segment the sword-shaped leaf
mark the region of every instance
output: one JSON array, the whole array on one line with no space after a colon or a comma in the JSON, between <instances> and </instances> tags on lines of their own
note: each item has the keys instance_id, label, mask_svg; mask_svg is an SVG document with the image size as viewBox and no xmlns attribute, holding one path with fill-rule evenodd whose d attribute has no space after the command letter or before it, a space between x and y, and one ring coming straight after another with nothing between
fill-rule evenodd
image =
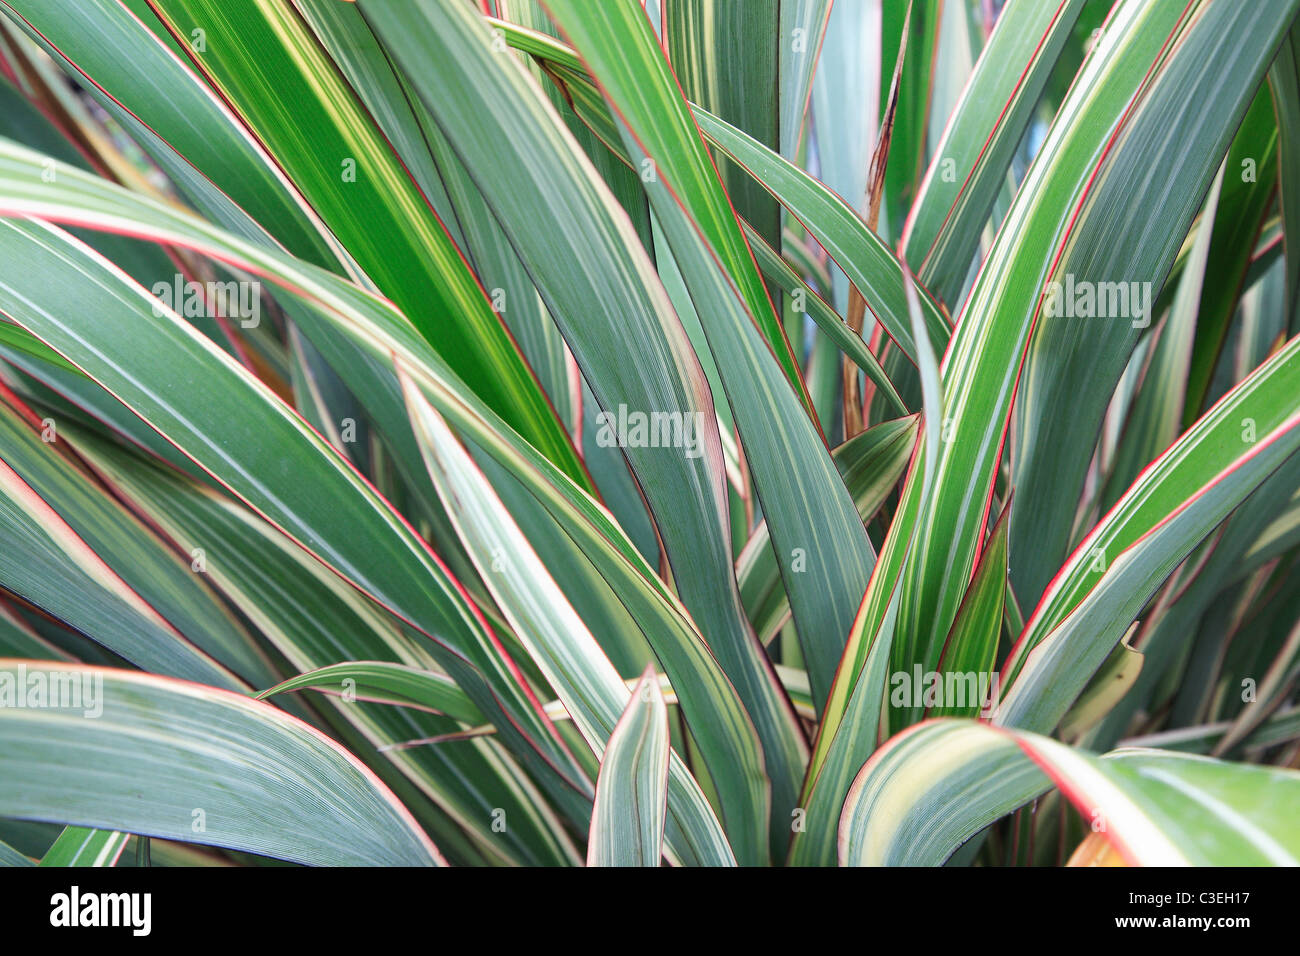
<instances>
[{"instance_id":1,"label":"sword-shaped leaf","mask_svg":"<svg viewBox=\"0 0 1300 956\"><path fill-rule=\"evenodd\" d=\"M636 686L606 746L597 783L589 837L587 862L589 866L659 866L665 821L670 747L667 712L663 696L652 669L648 668Z\"/></svg>"},{"instance_id":2,"label":"sword-shaped leaf","mask_svg":"<svg viewBox=\"0 0 1300 956\"><path fill-rule=\"evenodd\" d=\"M385 785L362 762L316 730L269 705L224 690L156 676L69 664L55 664L0 660L0 684L7 678L16 693L27 694L37 680L48 687L91 687L103 712L95 717L69 706L0 707L0 814L224 847L314 865L437 865L443 862L435 846Z\"/></svg>"},{"instance_id":3,"label":"sword-shaped leaf","mask_svg":"<svg viewBox=\"0 0 1300 956\"><path fill-rule=\"evenodd\" d=\"M938 865L985 826L1057 785L1096 833L1103 835L1129 865L1151 866L1300 865L1300 827L1290 809L1300 794L1300 772L1238 764L1153 749L1122 749L1099 758L1037 734L1000 730L975 721L944 719L915 726L892 739L861 770L846 801L839 832L840 861L848 865Z\"/></svg>"}]
</instances>

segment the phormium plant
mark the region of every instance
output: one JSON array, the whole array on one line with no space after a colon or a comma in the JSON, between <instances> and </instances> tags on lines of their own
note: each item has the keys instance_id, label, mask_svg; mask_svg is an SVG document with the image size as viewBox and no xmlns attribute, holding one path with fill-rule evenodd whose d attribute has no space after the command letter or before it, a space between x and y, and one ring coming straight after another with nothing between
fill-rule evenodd
<instances>
[{"instance_id":1,"label":"phormium plant","mask_svg":"<svg viewBox=\"0 0 1300 956\"><path fill-rule=\"evenodd\" d=\"M204 863L708 865L1178 863L1282 864L1300 862L1300 253L1299 0L142 0L0 0L0 861Z\"/></svg>"}]
</instances>

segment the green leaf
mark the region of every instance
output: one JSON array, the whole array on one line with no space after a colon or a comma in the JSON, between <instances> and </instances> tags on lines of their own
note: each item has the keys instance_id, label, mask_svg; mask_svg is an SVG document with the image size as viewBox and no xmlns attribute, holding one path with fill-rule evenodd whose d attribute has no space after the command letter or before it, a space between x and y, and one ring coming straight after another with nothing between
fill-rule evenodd
<instances>
[{"instance_id":1,"label":"green leaf","mask_svg":"<svg viewBox=\"0 0 1300 956\"><path fill-rule=\"evenodd\" d=\"M272 707L220 689L155 676L72 665L4 660L0 672L14 686L43 680L48 687L88 685L102 707L102 715L92 718L73 708L0 707L0 814L200 843L317 865L428 865L442 863L438 852L407 811L365 765L318 732Z\"/></svg>"},{"instance_id":2,"label":"green leaf","mask_svg":"<svg viewBox=\"0 0 1300 956\"><path fill-rule=\"evenodd\" d=\"M779 145L781 154L792 158L798 153L807 110L812 91L812 82L832 11L833 0L780 0L779 62L780 66L780 130Z\"/></svg>"},{"instance_id":3,"label":"green leaf","mask_svg":"<svg viewBox=\"0 0 1300 956\"><path fill-rule=\"evenodd\" d=\"M176 239L283 283L289 291L324 310L320 316L309 308L298 319L310 318L326 328L338 328L374 362L391 361L394 353L404 356L425 378L452 385L459 402L476 401L391 306L336 277L277 252L246 243L169 209L121 192L100 181L60 169L57 185L51 184L43 209L82 222L88 217L98 223L129 224L127 228L157 240ZM571 758L546 728L535 701L521 698L514 672L502 676L504 683L494 690L470 664L454 652L435 644L441 665L473 696L476 704L500 726L502 739L544 782L553 798L571 814L582 813L584 787L591 786L571 769ZM31 170L42 168L30 157L18 162L15 191L30 199ZM348 655L335 652L298 664L303 669L320 666ZM497 693L516 697L515 712L508 718ZM366 561L375 558L362 537L351 542ZM462 618L483 640L491 640L475 617ZM428 736L427 732L410 728L389 740ZM422 602L431 595L419 584L412 592ZM375 572L391 580L393 568L384 568ZM516 444L527 446L506 427L505 431ZM443 576L442 568L433 565L436 576ZM356 656L363 660L376 655L363 653ZM87 212L88 205L99 211L95 216ZM534 812L524 800L525 814ZM76 194L76 202L69 202L69 192ZM458 592L452 592L453 600L462 600Z\"/></svg>"},{"instance_id":4,"label":"green leaf","mask_svg":"<svg viewBox=\"0 0 1300 956\"><path fill-rule=\"evenodd\" d=\"M1119 851L1127 864L1145 866L1299 865L1300 831L1286 807L1300 795L1300 774L1293 771L1228 763L1160 750L1126 749L1099 758L1032 733L1001 731L981 723L943 719L917 726L892 739L861 771L846 802L839 832L840 860L847 865L937 865L985 826L1045 791L1052 784L1057 785L1089 824Z\"/></svg>"},{"instance_id":5,"label":"green leaf","mask_svg":"<svg viewBox=\"0 0 1300 956\"><path fill-rule=\"evenodd\" d=\"M132 834L115 831L90 829L84 827L70 826L65 828L37 865L44 867L114 867Z\"/></svg>"},{"instance_id":6,"label":"green leaf","mask_svg":"<svg viewBox=\"0 0 1300 956\"><path fill-rule=\"evenodd\" d=\"M1300 252L1294 238L1300 231L1300 183L1296 177L1295 157L1300 154L1300 27L1294 27L1282 40L1269 76L1278 124L1280 165L1278 172L1279 204L1285 238L1285 292L1284 307L1290 334L1300 332Z\"/></svg>"},{"instance_id":7,"label":"green leaf","mask_svg":"<svg viewBox=\"0 0 1300 956\"><path fill-rule=\"evenodd\" d=\"M17 326L6 323L0 323L0 343L19 350L42 361L76 374L80 374L78 370L34 336Z\"/></svg>"},{"instance_id":8,"label":"green leaf","mask_svg":"<svg viewBox=\"0 0 1300 956\"><path fill-rule=\"evenodd\" d=\"M881 5L882 77L894 75L896 56L903 56L898 101L890 154L891 160L886 170L885 189L888 200L888 223L901 223L904 211L911 205L927 159L926 139L929 124L934 68L940 30L940 17L945 4L942 0L911 0L910 4L886 3ZM887 84L882 83L879 90L881 114L887 109L889 93ZM906 20L908 44L906 51L899 50Z\"/></svg>"},{"instance_id":9,"label":"green leaf","mask_svg":"<svg viewBox=\"0 0 1300 956\"><path fill-rule=\"evenodd\" d=\"M1052 781L1018 749L1013 738L970 720L944 719L913 725L886 742L861 769L848 792L838 824L838 858L841 865L941 865L959 847L985 827L1048 790Z\"/></svg>"},{"instance_id":10,"label":"green leaf","mask_svg":"<svg viewBox=\"0 0 1300 956\"><path fill-rule=\"evenodd\" d=\"M662 582L606 511L570 483L552 465L529 448L511 445L502 431L440 383L420 381L423 397L514 477L548 513L620 599L678 687L683 713L719 790L727 796L725 807L764 803L766 786L762 757L752 726L738 697L685 608ZM508 509L515 516L519 508Z\"/></svg>"},{"instance_id":11,"label":"green leaf","mask_svg":"<svg viewBox=\"0 0 1300 956\"><path fill-rule=\"evenodd\" d=\"M482 714L456 685L444 675L406 665L380 661L350 661L315 669L281 682L257 695L257 699L266 699L277 694L304 689L349 693L356 697L404 706L424 707L465 723L478 724L483 722Z\"/></svg>"},{"instance_id":12,"label":"green leaf","mask_svg":"<svg viewBox=\"0 0 1300 956\"><path fill-rule=\"evenodd\" d=\"M967 681L966 687L982 687L982 682L994 672L1003 619L1006 578L1008 509L1004 507L1002 514L992 529L946 640L937 669L940 674L954 674ZM946 699L944 704L927 712L927 716L974 716L987 702L968 698L964 707Z\"/></svg>"},{"instance_id":13,"label":"green leaf","mask_svg":"<svg viewBox=\"0 0 1300 956\"><path fill-rule=\"evenodd\" d=\"M611 734L603 756L596 788L588 846L588 866L658 866L663 841L670 755L667 709L652 668L648 668L635 687L623 713Z\"/></svg>"},{"instance_id":14,"label":"green leaf","mask_svg":"<svg viewBox=\"0 0 1300 956\"><path fill-rule=\"evenodd\" d=\"M543 386L561 421L572 431L577 410L575 390L563 341L541 302L530 278L468 176L421 102L406 85L355 5L328 0L308 0L297 5L332 59L337 64L459 247Z\"/></svg>"},{"instance_id":15,"label":"green leaf","mask_svg":"<svg viewBox=\"0 0 1300 956\"><path fill-rule=\"evenodd\" d=\"M794 0L751 0L746 4L720 3L715 0L664 0L662 7L663 46L683 96L729 122L774 151L781 151L789 128L799 126L785 116L790 107L781 100L785 89L782 76L786 50L785 37L773 35ZM726 194L739 217L749 222L769 244L778 244L781 223L779 205L740 170L720 162L718 172Z\"/></svg>"},{"instance_id":16,"label":"green leaf","mask_svg":"<svg viewBox=\"0 0 1300 956\"><path fill-rule=\"evenodd\" d=\"M37 865L35 861L25 855L14 849L6 843L0 842L0 867L28 867Z\"/></svg>"},{"instance_id":17,"label":"green leaf","mask_svg":"<svg viewBox=\"0 0 1300 956\"><path fill-rule=\"evenodd\" d=\"M4 602L0 602L0 656L45 660L73 660L72 655L60 649L39 635L27 624L20 619Z\"/></svg>"},{"instance_id":18,"label":"green leaf","mask_svg":"<svg viewBox=\"0 0 1300 956\"><path fill-rule=\"evenodd\" d=\"M870 230L846 202L820 182L748 136L699 107L690 106L697 128L709 143L736 162L779 200L826 250L866 297L868 309L910 357L914 354L905 298L894 279L899 267L897 258L880 238ZM626 150L618 145L619 132L573 49L514 25L493 21L508 42L544 61L573 98L581 118L628 160ZM926 291L920 293L927 328L933 341L946 342L949 332L948 321Z\"/></svg>"},{"instance_id":19,"label":"green leaf","mask_svg":"<svg viewBox=\"0 0 1300 956\"><path fill-rule=\"evenodd\" d=\"M1068 741L1075 741L1115 708L1116 704L1131 690L1141 671L1144 663L1144 655L1122 641L1114 650L1098 670L1061 723L1061 736Z\"/></svg>"}]
</instances>

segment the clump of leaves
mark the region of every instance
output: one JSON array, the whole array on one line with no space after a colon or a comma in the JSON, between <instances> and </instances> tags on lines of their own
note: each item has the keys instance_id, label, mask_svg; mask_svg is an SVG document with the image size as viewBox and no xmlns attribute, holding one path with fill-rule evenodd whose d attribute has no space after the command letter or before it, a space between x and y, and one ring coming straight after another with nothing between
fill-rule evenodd
<instances>
[{"instance_id":1,"label":"clump of leaves","mask_svg":"<svg viewBox=\"0 0 1300 956\"><path fill-rule=\"evenodd\" d=\"M255 862L262 856L313 864L756 865L1122 862L1273 865L1300 861L1300 704L1300 259L1290 238L1300 230L1300 93L1294 0L1252 3L1171 0L839 3L822 0L484 0L0 0L0 862L66 864Z\"/></svg>"}]
</instances>

